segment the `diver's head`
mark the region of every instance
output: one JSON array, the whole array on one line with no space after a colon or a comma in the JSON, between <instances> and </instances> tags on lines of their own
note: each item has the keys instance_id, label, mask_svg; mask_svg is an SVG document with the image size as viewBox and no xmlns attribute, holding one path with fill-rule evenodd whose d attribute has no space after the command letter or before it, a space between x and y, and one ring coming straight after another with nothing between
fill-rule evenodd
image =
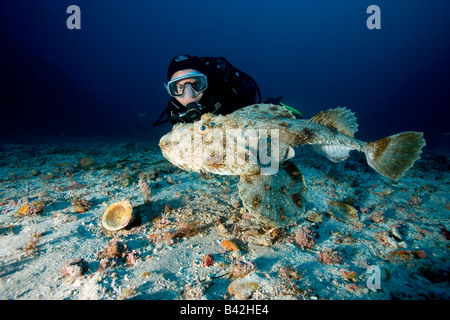
<instances>
[{"instance_id":1,"label":"diver's head","mask_svg":"<svg viewBox=\"0 0 450 320\"><path fill-rule=\"evenodd\" d=\"M167 90L170 95L178 100L178 102L185 106L193 102L198 103L203 95L203 91L207 89L208 84L206 75L205 75L199 71L202 65L199 57L187 55L181 55L172 59L172 60L168 67L167 76L168 83L165 85Z\"/></svg>"}]
</instances>

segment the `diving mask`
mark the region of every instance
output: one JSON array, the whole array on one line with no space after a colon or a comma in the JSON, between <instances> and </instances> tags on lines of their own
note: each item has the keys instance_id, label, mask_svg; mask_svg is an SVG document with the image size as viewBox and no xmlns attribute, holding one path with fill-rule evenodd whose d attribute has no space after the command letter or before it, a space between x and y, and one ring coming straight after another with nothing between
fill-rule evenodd
<instances>
[{"instance_id":1,"label":"diving mask","mask_svg":"<svg viewBox=\"0 0 450 320\"><path fill-rule=\"evenodd\" d=\"M165 86L169 94L173 97L194 97L198 94L204 91L208 86L207 78L204 74L197 72L193 72L188 74L174 79L168 82Z\"/></svg>"}]
</instances>

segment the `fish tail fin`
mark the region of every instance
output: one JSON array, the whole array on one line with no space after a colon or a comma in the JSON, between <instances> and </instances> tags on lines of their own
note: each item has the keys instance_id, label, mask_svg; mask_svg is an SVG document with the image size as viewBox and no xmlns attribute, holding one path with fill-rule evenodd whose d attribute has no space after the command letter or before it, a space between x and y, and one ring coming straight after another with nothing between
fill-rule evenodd
<instances>
[{"instance_id":1,"label":"fish tail fin","mask_svg":"<svg viewBox=\"0 0 450 320\"><path fill-rule=\"evenodd\" d=\"M395 181L399 180L404 175L407 170L411 168L416 160L420 158L421 150L426 145L422 132L403 132L376 141L367 143L368 149L365 153L369 165L377 171L378 173Z\"/></svg>"}]
</instances>

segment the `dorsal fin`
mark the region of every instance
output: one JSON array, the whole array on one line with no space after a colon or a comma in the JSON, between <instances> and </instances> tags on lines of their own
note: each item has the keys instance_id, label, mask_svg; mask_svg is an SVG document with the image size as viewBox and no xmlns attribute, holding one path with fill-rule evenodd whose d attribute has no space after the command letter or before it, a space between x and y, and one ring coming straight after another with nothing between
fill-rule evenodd
<instances>
[{"instance_id":1,"label":"dorsal fin","mask_svg":"<svg viewBox=\"0 0 450 320\"><path fill-rule=\"evenodd\" d=\"M330 109L321 112L314 116L311 120L317 123L324 125L328 127L334 128L343 133L352 137L354 137L354 135L357 130L358 124L357 125L355 114L351 111L343 107L339 107L334 109Z\"/></svg>"},{"instance_id":2,"label":"dorsal fin","mask_svg":"<svg viewBox=\"0 0 450 320\"><path fill-rule=\"evenodd\" d=\"M231 114L237 116L247 119L251 119L260 120L265 119L270 120L283 118L292 119L296 119L292 112L283 106L276 105L270 104L255 104L239 109Z\"/></svg>"}]
</instances>

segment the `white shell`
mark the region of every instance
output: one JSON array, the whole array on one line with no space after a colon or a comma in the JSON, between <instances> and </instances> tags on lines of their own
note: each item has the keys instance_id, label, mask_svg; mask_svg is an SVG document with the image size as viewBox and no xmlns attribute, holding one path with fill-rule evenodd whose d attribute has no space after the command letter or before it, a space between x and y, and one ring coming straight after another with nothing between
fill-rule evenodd
<instances>
[{"instance_id":1,"label":"white shell","mask_svg":"<svg viewBox=\"0 0 450 320\"><path fill-rule=\"evenodd\" d=\"M359 220L359 217L356 209L350 205L340 201L330 201L330 209L329 213L332 218L336 220L348 223L351 223Z\"/></svg>"},{"instance_id":2,"label":"white shell","mask_svg":"<svg viewBox=\"0 0 450 320\"><path fill-rule=\"evenodd\" d=\"M120 201L110 205L105 211L102 217L102 224L104 228L110 231L114 231L119 230L124 228L132 221L133 215L133 210L130 201Z\"/></svg>"}]
</instances>

